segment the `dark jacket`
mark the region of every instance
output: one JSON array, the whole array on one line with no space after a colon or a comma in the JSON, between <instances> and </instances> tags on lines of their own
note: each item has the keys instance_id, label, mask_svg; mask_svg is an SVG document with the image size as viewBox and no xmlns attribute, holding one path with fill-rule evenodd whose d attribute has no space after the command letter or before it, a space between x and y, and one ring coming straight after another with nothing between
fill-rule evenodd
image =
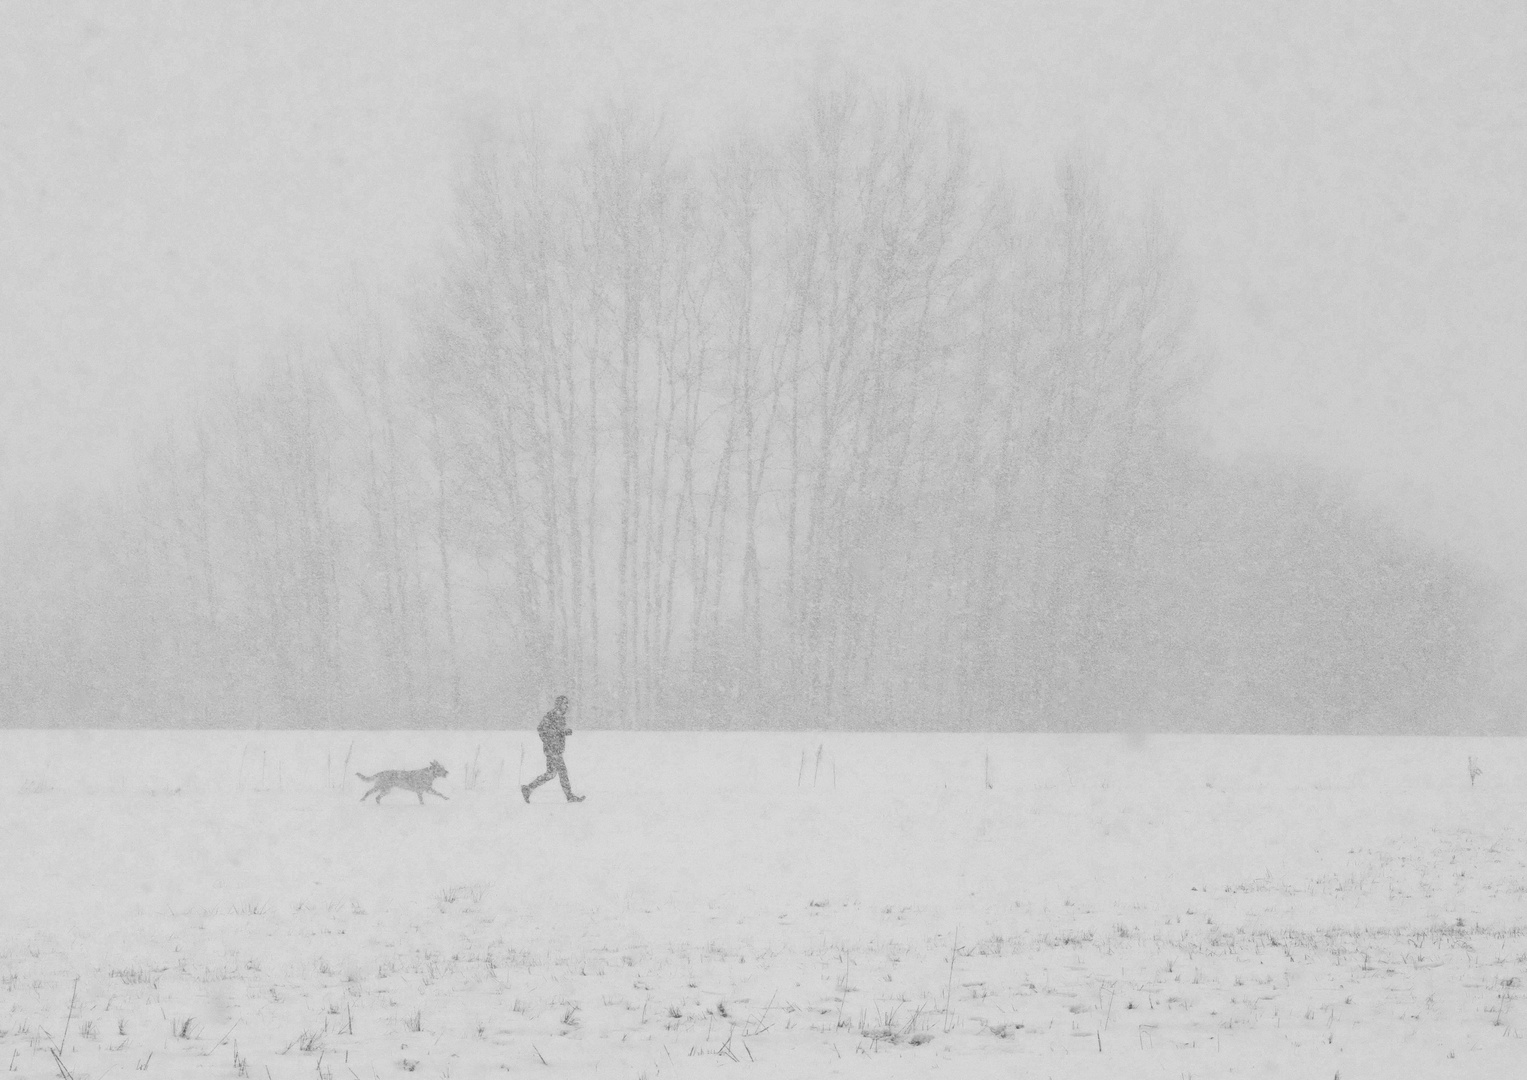
<instances>
[{"instance_id":1,"label":"dark jacket","mask_svg":"<svg viewBox=\"0 0 1527 1080\"><path fill-rule=\"evenodd\" d=\"M547 713L538 726L538 730L545 752L550 756L560 756L564 753L566 737L572 732L566 725L565 712L554 709Z\"/></svg>"}]
</instances>

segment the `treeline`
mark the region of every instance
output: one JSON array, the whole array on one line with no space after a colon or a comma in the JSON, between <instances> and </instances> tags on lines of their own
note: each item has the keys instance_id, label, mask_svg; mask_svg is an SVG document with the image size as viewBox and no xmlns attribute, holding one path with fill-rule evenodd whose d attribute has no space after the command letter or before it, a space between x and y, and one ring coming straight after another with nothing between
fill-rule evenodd
<instances>
[{"instance_id":1,"label":"treeline","mask_svg":"<svg viewBox=\"0 0 1527 1080\"><path fill-rule=\"evenodd\" d=\"M377 318L326 350L227 385L158 441L133 492L51 520L34 508L10 521L1 685L11 722L394 726L522 724L566 691L591 725L984 729L1422 729L1465 705L1480 680L1487 589L1471 575L1316 481L1281 468L1215 465L1187 449L1195 374L1187 300L1159 223L1114 213L1085 169L1063 165L1052 194L1029 196L974 169L962 125L918 94L887 98L849 80L816 87L787 126L685 153L642 117L607 111L571 149L525 135L480 140L463 165L446 277L422 292L406 334Z\"/></svg>"}]
</instances>

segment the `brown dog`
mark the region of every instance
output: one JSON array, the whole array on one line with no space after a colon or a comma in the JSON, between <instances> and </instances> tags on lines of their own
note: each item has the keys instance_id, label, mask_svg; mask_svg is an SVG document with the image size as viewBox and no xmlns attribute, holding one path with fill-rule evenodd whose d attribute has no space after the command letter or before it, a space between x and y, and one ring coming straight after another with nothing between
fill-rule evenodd
<instances>
[{"instance_id":1,"label":"brown dog","mask_svg":"<svg viewBox=\"0 0 1527 1080\"><path fill-rule=\"evenodd\" d=\"M376 792L376 803L380 806L381 798L396 786L415 792L422 806L424 802L423 794L427 792L445 799L449 798L433 788L434 779L448 776L447 770L433 759L427 767L414 770L385 770L371 776L356 774L363 781L375 783L362 797L360 801L364 801Z\"/></svg>"}]
</instances>

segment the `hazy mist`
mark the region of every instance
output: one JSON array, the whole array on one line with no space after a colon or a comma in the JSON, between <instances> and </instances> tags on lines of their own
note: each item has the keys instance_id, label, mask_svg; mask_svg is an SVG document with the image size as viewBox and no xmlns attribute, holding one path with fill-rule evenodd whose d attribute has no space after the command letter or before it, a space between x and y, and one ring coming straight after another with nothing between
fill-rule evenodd
<instances>
[{"instance_id":1,"label":"hazy mist","mask_svg":"<svg viewBox=\"0 0 1527 1080\"><path fill-rule=\"evenodd\" d=\"M528 6L245 11L34 8L0 49L0 554L0 722L10 726L489 727L521 725L566 691L588 726L1381 732L1520 730L1527 537L1527 204L1527 14L1497 4L1442 15L1381 5L1231 11L1210 4L1159 15L1039 5Z\"/></svg>"}]
</instances>

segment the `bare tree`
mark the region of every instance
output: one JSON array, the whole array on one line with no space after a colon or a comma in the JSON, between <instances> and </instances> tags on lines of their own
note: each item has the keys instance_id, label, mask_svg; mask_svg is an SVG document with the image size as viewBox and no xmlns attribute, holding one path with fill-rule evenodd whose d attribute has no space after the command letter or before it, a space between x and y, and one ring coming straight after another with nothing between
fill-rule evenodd
<instances>
[{"instance_id":1,"label":"bare tree","mask_svg":"<svg viewBox=\"0 0 1527 1080\"><path fill-rule=\"evenodd\" d=\"M5 642L77 642L103 625L116 699L142 702L179 683L179 708L334 723L359 714L401 724L525 712L550 693L570 692L603 723L1106 727L1135 707L1262 705L1320 713L1327 726L1359 723L1369 700L1442 701L1458 679L1406 677L1403 668L1459 672L1468 665L1470 586L1307 483L1269 492L1196 456L1179 434L1196 367L1169 235L1156 217L1119 213L1084 163L1063 160L1050 196L1031 199L973 168L963 125L914 90L890 96L848 75L821 80L780 128L736 134L712 151L682 152L656 120L628 108L599 111L577 145L559 149L527 128L474 142L459 173L457 222L444 281L421 296L411 330L367 316L325 354L289 359L204 407L150 453L130 512L136 524L86 578L6 579L7 596L63 598L57 616L0 614ZM101 697L106 677L71 673L68 693ZM1298 585L1280 565L1297 565L1318 588ZM1255 622L1236 613L1251 597L1261 606Z\"/></svg>"}]
</instances>

